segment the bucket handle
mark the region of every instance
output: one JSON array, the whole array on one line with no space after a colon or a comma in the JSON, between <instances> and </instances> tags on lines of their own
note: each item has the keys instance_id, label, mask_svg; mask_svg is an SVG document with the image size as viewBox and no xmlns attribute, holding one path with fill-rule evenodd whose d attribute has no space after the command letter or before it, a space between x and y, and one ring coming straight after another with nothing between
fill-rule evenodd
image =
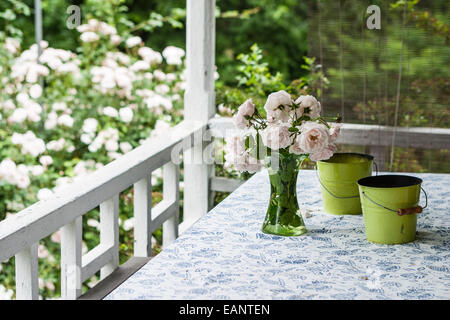
<instances>
[{"instance_id":1,"label":"bucket handle","mask_svg":"<svg viewBox=\"0 0 450 320\"><path fill-rule=\"evenodd\" d=\"M334 195L331 191L328 190L322 182L319 175L317 168L317 164L315 167L316 175L320 184L324 189L325 190L333 197L337 199L346 199L359 198L360 196L359 194L354 196L343 197ZM375 161L372 163L375 165L376 171L376 176L378 176L378 167Z\"/></svg>"},{"instance_id":2,"label":"bucket handle","mask_svg":"<svg viewBox=\"0 0 450 320\"><path fill-rule=\"evenodd\" d=\"M364 197L374 204L392 212L398 213L396 214L400 216L412 214L421 213L428 205L428 197L426 191L421 187L420 187L423 192L425 196L425 200L426 202L424 208L419 205L415 207L401 209L395 210L388 208L376 202L367 196L364 191L361 192Z\"/></svg>"}]
</instances>

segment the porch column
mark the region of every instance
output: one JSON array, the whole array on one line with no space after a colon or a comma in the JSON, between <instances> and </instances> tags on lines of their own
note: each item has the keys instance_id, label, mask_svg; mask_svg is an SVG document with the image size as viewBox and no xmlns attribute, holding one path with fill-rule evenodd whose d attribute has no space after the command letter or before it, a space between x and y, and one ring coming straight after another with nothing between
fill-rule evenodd
<instances>
[{"instance_id":1,"label":"porch column","mask_svg":"<svg viewBox=\"0 0 450 320\"><path fill-rule=\"evenodd\" d=\"M186 53L187 75L187 85L184 100L184 118L188 120L199 121L205 125L215 113L214 71L215 65L215 0L187 0L187 13L186 26L187 34ZM201 136L196 137L197 146L184 152L184 220L189 225L208 212L209 167L203 160L203 151L207 143L199 143Z\"/></svg>"}]
</instances>

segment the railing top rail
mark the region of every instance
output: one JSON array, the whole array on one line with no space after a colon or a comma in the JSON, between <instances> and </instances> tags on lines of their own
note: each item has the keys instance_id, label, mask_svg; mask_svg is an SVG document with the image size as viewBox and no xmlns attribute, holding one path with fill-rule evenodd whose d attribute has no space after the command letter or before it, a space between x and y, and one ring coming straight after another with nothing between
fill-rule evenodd
<instances>
[{"instance_id":1,"label":"railing top rail","mask_svg":"<svg viewBox=\"0 0 450 320\"><path fill-rule=\"evenodd\" d=\"M0 261L7 260L18 252L45 237L55 232L61 227L99 205L104 201L127 188L147 174L171 160L172 149L184 139L188 143L182 144L186 148L192 147L194 142L193 136L205 128L202 123L194 121L184 121L166 132L163 139L150 140L102 168L56 192L53 198L44 201L40 201L25 209L13 216L0 222Z\"/></svg>"},{"instance_id":2,"label":"railing top rail","mask_svg":"<svg viewBox=\"0 0 450 320\"><path fill-rule=\"evenodd\" d=\"M446 128L420 127L397 127L376 125L344 123L342 133L336 141L341 144L367 145L382 146L390 146L392 141L392 135L396 132L396 146L403 147L412 147L432 149L450 149L450 129ZM222 138L226 136L227 131L231 131L236 130L231 117L217 117L210 120L208 124L210 132L213 136Z\"/></svg>"}]
</instances>

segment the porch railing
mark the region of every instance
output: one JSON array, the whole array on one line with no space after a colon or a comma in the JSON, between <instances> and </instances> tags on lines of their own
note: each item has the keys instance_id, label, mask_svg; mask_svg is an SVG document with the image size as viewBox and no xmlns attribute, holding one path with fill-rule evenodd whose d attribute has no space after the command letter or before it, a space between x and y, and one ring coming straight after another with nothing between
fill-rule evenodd
<instances>
[{"instance_id":1,"label":"porch railing","mask_svg":"<svg viewBox=\"0 0 450 320\"><path fill-rule=\"evenodd\" d=\"M385 169L384 164L387 158L388 147L391 146L394 131L396 136L395 147L430 149L450 149L450 129L444 128L430 128L426 127L406 128L397 128L386 126L375 125L353 124L347 123L343 125L342 133L337 140L337 144L362 145L368 148L367 152L374 156L376 162L380 171ZM228 134L235 130L234 125L231 118L212 118L209 123L209 130L212 136L218 139L223 139ZM210 192L231 192L244 182L242 180L219 177L212 175L210 179Z\"/></svg>"},{"instance_id":2,"label":"porch railing","mask_svg":"<svg viewBox=\"0 0 450 320\"><path fill-rule=\"evenodd\" d=\"M179 167L176 160L180 153L194 146L194 136L201 134L205 126L196 121L184 121L165 134L163 139L147 142L116 160L63 190L58 191L52 199L38 202L0 223L0 261L4 261L15 255L16 277L16 299L38 299L38 241L61 229L61 296L65 299L77 299L81 294L82 283L99 271L102 279L109 275L119 266L119 194L130 186L134 187L134 257L151 257L151 245L152 233L162 225L163 229L163 246L170 244L179 234ZM100 244L86 254L82 255L82 216L100 205ZM163 200L152 208L151 189L151 172L161 167L163 168ZM187 212L181 229L186 228L192 221Z\"/></svg>"}]
</instances>

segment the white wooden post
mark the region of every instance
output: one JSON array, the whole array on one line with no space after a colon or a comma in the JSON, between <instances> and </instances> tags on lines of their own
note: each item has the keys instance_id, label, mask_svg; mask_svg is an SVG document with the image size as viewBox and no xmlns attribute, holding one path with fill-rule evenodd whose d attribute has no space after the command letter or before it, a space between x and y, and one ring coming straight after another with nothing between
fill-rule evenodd
<instances>
[{"instance_id":1,"label":"white wooden post","mask_svg":"<svg viewBox=\"0 0 450 320\"><path fill-rule=\"evenodd\" d=\"M206 124L210 118L214 116L215 112L214 74L215 62L215 0L187 0L187 42L186 47L187 85L185 96L184 119L193 120ZM208 166L203 160L203 152L205 144L201 143L202 136L196 136L196 146L184 153L184 220L190 224L208 212L209 172Z\"/></svg>"},{"instance_id":2,"label":"white wooden post","mask_svg":"<svg viewBox=\"0 0 450 320\"><path fill-rule=\"evenodd\" d=\"M39 298L38 275L38 243L35 243L30 247L23 250L15 255L16 283L16 300L36 300Z\"/></svg>"},{"instance_id":3,"label":"white wooden post","mask_svg":"<svg viewBox=\"0 0 450 320\"><path fill-rule=\"evenodd\" d=\"M81 274L82 252L82 217L78 217L72 222L61 228L61 295L63 299L74 300L78 298L81 294Z\"/></svg>"},{"instance_id":4,"label":"white wooden post","mask_svg":"<svg viewBox=\"0 0 450 320\"><path fill-rule=\"evenodd\" d=\"M152 193L151 173L134 184L134 252L134 256L139 257L151 257L152 253L151 238L152 240L151 223Z\"/></svg>"},{"instance_id":5,"label":"white wooden post","mask_svg":"<svg viewBox=\"0 0 450 320\"><path fill-rule=\"evenodd\" d=\"M113 272L118 266L119 262L119 227L118 223L119 213L119 195L117 195L112 198L104 202L100 206L100 244L108 248L113 247L113 255L111 261L102 268L101 269L101 279L103 279Z\"/></svg>"},{"instance_id":6,"label":"white wooden post","mask_svg":"<svg viewBox=\"0 0 450 320\"><path fill-rule=\"evenodd\" d=\"M165 164L163 168L163 199L168 202L177 204L173 214L170 218L163 223L163 248L167 247L171 243L178 237L179 213L179 165L170 162Z\"/></svg>"}]
</instances>

